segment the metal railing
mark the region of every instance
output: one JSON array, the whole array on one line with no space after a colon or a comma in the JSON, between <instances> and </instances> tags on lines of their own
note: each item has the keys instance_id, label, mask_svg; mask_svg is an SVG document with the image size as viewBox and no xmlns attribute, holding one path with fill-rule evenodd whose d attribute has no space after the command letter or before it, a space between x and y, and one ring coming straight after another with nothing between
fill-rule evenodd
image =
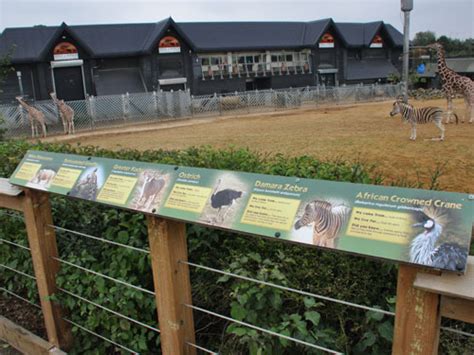
<instances>
[{"instance_id":1,"label":"metal railing","mask_svg":"<svg viewBox=\"0 0 474 355\"><path fill-rule=\"evenodd\" d=\"M396 315L392 311L361 304L295 288L281 284L274 283L232 272L184 260L178 260L178 263L218 275L222 275L257 284L261 287L271 287L282 291L354 308L377 313L392 317ZM216 311L207 309L199 305L183 303L182 306L207 315L214 317L275 337L293 342L300 345L327 353L340 354L339 351L293 337L287 334L236 319L227 314L223 314ZM85 297L80 289L75 289L69 283L66 289L57 284L57 292L63 295L87 304L95 309L99 309L128 322L144 328L157 334L161 334L160 329L143 320L139 320L131 316L112 309L102 304L103 299L92 300ZM58 262L65 268L64 273L76 272L92 274L94 278L105 279L118 285L133 289L154 297L155 292L121 279L116 278L88 267L81 262L65 260L69 256L55 257L50 257ZM134 253L139 253L148 255L152 252L147 248L141 248L96 236L52 224L46 224L45 227L50 228L56 232L56 237L65 238L84 238L100 245L108 244L118 248L125 248ZM88 328L70 319L62 318L67 322L78 329L123 350L134 354L138 353L131 345L123 344L123 338L120 342ZM0 240L0 245L4 244L8 248L12 248L12 255L16 255L16 251L30 252L30 248L26 247L26 241L20 240L11 240L10 236L4 235ZM23 270L19 270L16 264L5 265L2 260L0 264L1 272L11 272L34 281L38 278ZM17 298L38 307L37 302L33 302L17 292L2 285L0 292ZM441 327L442 330L466 337L474 337L474 334L449 327ZM8 211L0 210L0 217L12 218L22 220L25 218L21 214ZM207 353L215 354L217 353L204 347L187 341L187 345ZM69 316L74 316L74 309ZM81 314L81 319L88 317Z\"/></svg>"},{"instance_id":2,"label":"metal railing","mask_svg":"<svg viewBox=\"0 0 474 355\"><path fill-rule=\"evenodd\" d=\"M75 111L74 120L76 132L130 124L157 122L164 120L230 114L239 114L281 110L324 105L345 104L392 99L401 94L401 85L383 84L385 85L361 85L330 87L319 86L276 90L260 90L220 94L192 96L189 90L184 91L156 92L103 96L90 96L84 100L66 102ZM0 105L0 115L3 119L0 128L4 129L6 137L27 137L31 135L31 129L28 115L25 109L18 105ZM62 134L64 130L57 107L52 100L30 103L37 109L44 113L47 126L48 134Z\"/></svg>"}]
</instances>

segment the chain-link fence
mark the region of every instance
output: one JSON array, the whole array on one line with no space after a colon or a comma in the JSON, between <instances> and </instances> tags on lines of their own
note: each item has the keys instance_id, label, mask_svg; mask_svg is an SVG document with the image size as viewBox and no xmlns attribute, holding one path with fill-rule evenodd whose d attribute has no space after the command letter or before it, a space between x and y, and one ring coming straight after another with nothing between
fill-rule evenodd
<instances>
[{"instance_id":1,"label":"chain-link fence","mask_svg":"<svg viewBox=\"0 0 474 355\"><path fill-rule=\"evenodd\" d=\"M85 131L105 127L120 126L129 123L150 122L188 117L202 117L229 114L237 115L241 114L280 110L325 105L387 100L402 94L402 85L364 85L329 87L320 86L316 87L294 88L278 90L260 90L210 95L192 96L189 91L156 92L90 97L84 100L66 102L74 111L74 122L76 131ZM31 135L31 125L27 110L19 105L0 105L0 115L3 119L0 128L4 128L6 137L25 137ZM42 112L45 116L48 134L58 134L63 133L64 129L57 106L50 101L39 101L29 104Z\"/></svg>"}]
</instances>

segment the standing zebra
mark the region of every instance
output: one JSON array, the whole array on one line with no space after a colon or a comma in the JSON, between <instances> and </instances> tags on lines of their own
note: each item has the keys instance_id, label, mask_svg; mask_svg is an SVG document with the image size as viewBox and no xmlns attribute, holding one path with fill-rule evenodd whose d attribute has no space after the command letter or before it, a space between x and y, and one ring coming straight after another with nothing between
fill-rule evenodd
<instances>
[{"instance_id":1,"label":"standing zebra","mask_svg":"<svg viewBox=\"0 0 474 355\"><path fill-rule=\"evenodd\" d=\"M392 111L390 112L390 116L393 116L397 114L401 114L404 121L411 124L412 130L410 140L416 140L416 124L425 124L432 121L441 131L441 136L438 138L431 138L434 140L444 140L444 135L445 129L442 123L443 114L443 110L438 107L430 107L416 108L409 104L402 101L402 99L398 99L394 102ZM456 123L458 123L458 119L456 115Z\"/></svg>"},{"instance_id":2,"label":"standing zebra","mask_svg":"<svg viewBox=\"0 0 474 355\"><path fill-rule=\"evenodd\" d=\"M321 200L315 200L308 203L305 207L304 214L300 219L296 221L294 228L297 230L314 222L313 233L313 244L319 246L331 248L335 248L335 241L350 212L350 208L344 205L338 205L334 206L329 202Z\"/></svg>"}]
</instances>

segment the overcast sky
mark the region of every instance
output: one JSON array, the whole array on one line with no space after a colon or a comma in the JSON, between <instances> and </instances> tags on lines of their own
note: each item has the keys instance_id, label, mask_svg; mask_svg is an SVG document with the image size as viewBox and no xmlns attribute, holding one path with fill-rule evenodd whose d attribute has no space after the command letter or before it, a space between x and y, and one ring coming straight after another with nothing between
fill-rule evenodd
<instances>
[{"instance_id":1,"label":"overcast sky","mask_svg":"<svg viewBox=\"0 0 474 355\"><path fill-rule=\"evenodd\" d=\"M8 27L20 27L40 24L47 25L58 25L63 21L70 25L149 22L155 22L170 16L177 22L208 21L308 21L331 17L337 22L362 22L382 20L393 25L401 31L403 27L403 16L400 10L400 0L298 0L292 1L268 0L212 1L186 0L172 0L168 1L154 0L120 1L104 0L0 0L0 31ZM433 30L438 36L443 34L451 37L464 39L474 37L474 0L414 0L414 9L411 16L411 38L417 31Z\"/></svg>"}]
</instances>

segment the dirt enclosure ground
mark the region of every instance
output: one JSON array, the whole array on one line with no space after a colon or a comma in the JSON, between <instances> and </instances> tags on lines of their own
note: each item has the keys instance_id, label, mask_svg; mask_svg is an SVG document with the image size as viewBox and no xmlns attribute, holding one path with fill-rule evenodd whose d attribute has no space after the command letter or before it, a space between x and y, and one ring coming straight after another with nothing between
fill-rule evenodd
<instances>
[{"instance_id":1,"label":"dirt enclosure ground","mask_svg":"<svg viewBox=\"0 0 474 355\"><path fill-rule=\"evenodd\" d=\"M430 176L437 166L443 166L440 181L443 190L474 193L474 124L446 125L446 138L444 142L425 140L439 135L437 128L432 124L418 126L418 138L416 142L409 141L410 126L401 122L400 116L390 118L388 114L392 106L392 102L373 103L322 108L303 109L290 111L213 118L166 123L100 132L83 133L72 139L65 137L53 138L49 140L66 140L72 143L91 144L111 149L130 148L142 150L151 149L179 149L192 146L209 145L222 148L231 145L238 147L246 147L263 152L282 153L293 156L310 155L323 159L331 159L340 158L351 161L360 160L369 164L375 164L378 170L387 178L386 183L403 180L428 182ZM447 107L444 99L430 101L414 101L414 106L434 106ZM458 114L464 114L463 101L454 101Z\"/></svg>"}]
</instances>

